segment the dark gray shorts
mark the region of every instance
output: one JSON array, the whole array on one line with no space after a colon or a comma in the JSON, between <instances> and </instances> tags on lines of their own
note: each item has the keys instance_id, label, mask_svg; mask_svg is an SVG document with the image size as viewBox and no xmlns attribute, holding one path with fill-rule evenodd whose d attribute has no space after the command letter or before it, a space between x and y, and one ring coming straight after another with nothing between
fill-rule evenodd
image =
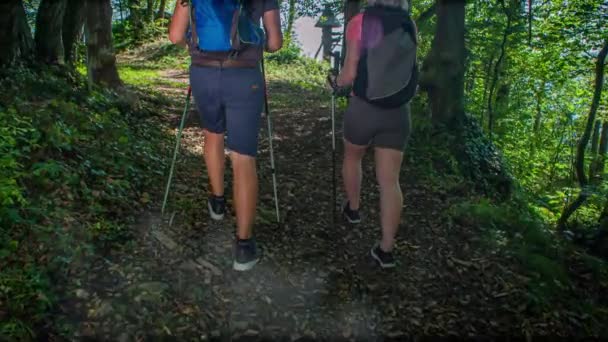
<instances>
[{"instance_id":1,"label":"dark gray shorts","mask_svg":"<svg viewBox=\"0 0 608 342\"><path fill-rule=\"evenodd\" d=\"M379 108L368 103L355 96L351 96L348 107L344 115L344 138L349 142L356 145L377 147L395 149L401 151L405 149L411 133L411 125L410 108L409 104L403 106L395 109L389 109Z\"/></svg>"}]
</instances>

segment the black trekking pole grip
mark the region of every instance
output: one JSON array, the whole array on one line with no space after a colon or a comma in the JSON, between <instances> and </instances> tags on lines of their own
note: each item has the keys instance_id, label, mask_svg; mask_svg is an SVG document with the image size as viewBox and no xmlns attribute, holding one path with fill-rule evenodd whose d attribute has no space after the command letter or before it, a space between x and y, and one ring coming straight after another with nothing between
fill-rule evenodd
<instances>
[{"instance_id":1,"label":"black trekking pole grip","mask_svg":"<svg viewBox=\"0 0 608 342\"><path fill-rule=\"evenodd\" d=\"M340 71L340 59L341 55L339 51L336 51L332 53L334 60L333 70L336 76L337 75L338 75Z\"/></svg>"}]
</instances>

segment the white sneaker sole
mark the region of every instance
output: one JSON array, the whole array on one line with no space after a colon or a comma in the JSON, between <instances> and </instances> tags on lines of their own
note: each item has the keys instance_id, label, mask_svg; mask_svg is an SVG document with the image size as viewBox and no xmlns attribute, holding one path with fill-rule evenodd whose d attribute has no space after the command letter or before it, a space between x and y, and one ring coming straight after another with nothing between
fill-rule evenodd
<instances>
[{"instance_id":1,"label":"white sneaker sole","mask_svg":"<svg viewBox=\"0 0 608 342\"><path fill-rule=\"evenodd\" d=\"M236 271L248 271L252 269L259 261L259 257L258 259L256 259L247 263L239 263L235 261L233 263L233 269Z\"/></svg>"},{"instance_id":2,"label":"white sneaker sole","mask_svg":"<svg viewBox=\"0 0 608 342\"><path fill-rule=\"evenodd\" d=\"M375 247L370 251L370 252L373 259L377 261L381 268L386 269L393 268L396 266L395 263L386 264L382 262L382 260L378 257L374 251Z\"/></svg>"},{"instance_id":3,"label":"white sneaker sole","mask_svg":"<svg viewBox=\"0 0 608 342\"><path fill-rule=\"evenodd\" d=\"M355 220L350 219L344 212L343 215L348 222L352 224L357 224L361 223L361 219Z\"/></svg>"},{"instance_id":4,"label":"white sneaker sole","mask_svg":"<svg viewBox=\"0 0 608 342\"><path fill-rule=\"evenodd\" d=\"M213 210L210 201L208 201L208 208L211 218L216 221L220 221L223 220L224 216L224 214L216 214Z\"/></svg>"}]
</instances>

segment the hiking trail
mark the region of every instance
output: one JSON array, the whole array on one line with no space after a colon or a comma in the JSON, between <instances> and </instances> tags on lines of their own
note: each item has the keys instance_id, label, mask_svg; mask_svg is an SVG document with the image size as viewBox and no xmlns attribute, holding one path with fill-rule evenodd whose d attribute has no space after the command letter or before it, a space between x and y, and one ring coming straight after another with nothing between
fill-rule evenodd
<instances>
[{"instance_id":1,"label":"hiking trail","mask_svg":"<svg viewBox=\"0 0 608 342\"><path fill-rule=\"evenodd\" d=\"M229 212L222 223L211 222L206 209L207 180L203 157L203 138L196 109L192 106L183 136L170 195L168 213L163 217L153 211L143 215L135 226L135 239L124 246L95 257L95 262L80 273L68 287L74 298L62 303L56 321L74 325L80 338L87 337L123 341L146 338L171 337L183 339L236 339L240 337L295 340L302 338L325 339L375 339L379 337L399 338L408 335L434 335L481 336L567 333L574 316L547 317L527 311L527 281L513 259L503 254L482 248L476 230L450 222L446 213L451 202L458 199L419 180L406 151L401 177L404 200L403 216L396 247L397 268L390 271L379 270L369 256L369 250L380 237L377 190L371 152L365 157L362 205L363 223L354 227L339 219L336 228L332 227L330 94L322 89L307 89L269 74L270 107L273 119L280 206L283 223L279 226L275 223L273 198L265 115L260 136L258 167L260 179L259 217L254 232L262 252L262 260L251 272L241 273L232 270L232 248L235 226L231 202L232 193L230 168L227 160L226 185ZM171 107L159 109L176 130L182 113L188 75L181 70L165 70L159 73L166 81L160 90L173 99ZM341 153L341 129L338 123L338 157ZM342 184L339 171L337 184Z\"/></svg>"}]
</instances>

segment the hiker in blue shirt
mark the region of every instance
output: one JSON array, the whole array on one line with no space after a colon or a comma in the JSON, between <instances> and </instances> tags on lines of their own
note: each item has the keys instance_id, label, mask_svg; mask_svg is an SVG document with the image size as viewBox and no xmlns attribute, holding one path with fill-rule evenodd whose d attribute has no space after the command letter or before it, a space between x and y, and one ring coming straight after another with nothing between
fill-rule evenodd
<instances>
[{"instance_id":1,"label":"hiker in blue shirt","mask_svg":"<svg viewBox=\"0 0 608 342\"><path fill-rule=\"evenodd\" d=\"M208 199L208 207L212 220L222 220L225 214L224 179L225 162L224 147L224 135L227 131L227 142L234 174L234 204L236 212L237 228L233 268L238 271L250 270L258 261L259 257L252 231L256 211L258 192L258 180L256 168L256 157L261 116L264 102L264 83L260 67L263 50L273 53L282 47L282 38L278 0L178 0L169 29L169 39L175 44L188 46L191 56L190 81L193 95L199 112L205 140L204 155L211 187L211 195ZM261 19L264 31L259 24Z\"/></svg>"}]
</instances>

